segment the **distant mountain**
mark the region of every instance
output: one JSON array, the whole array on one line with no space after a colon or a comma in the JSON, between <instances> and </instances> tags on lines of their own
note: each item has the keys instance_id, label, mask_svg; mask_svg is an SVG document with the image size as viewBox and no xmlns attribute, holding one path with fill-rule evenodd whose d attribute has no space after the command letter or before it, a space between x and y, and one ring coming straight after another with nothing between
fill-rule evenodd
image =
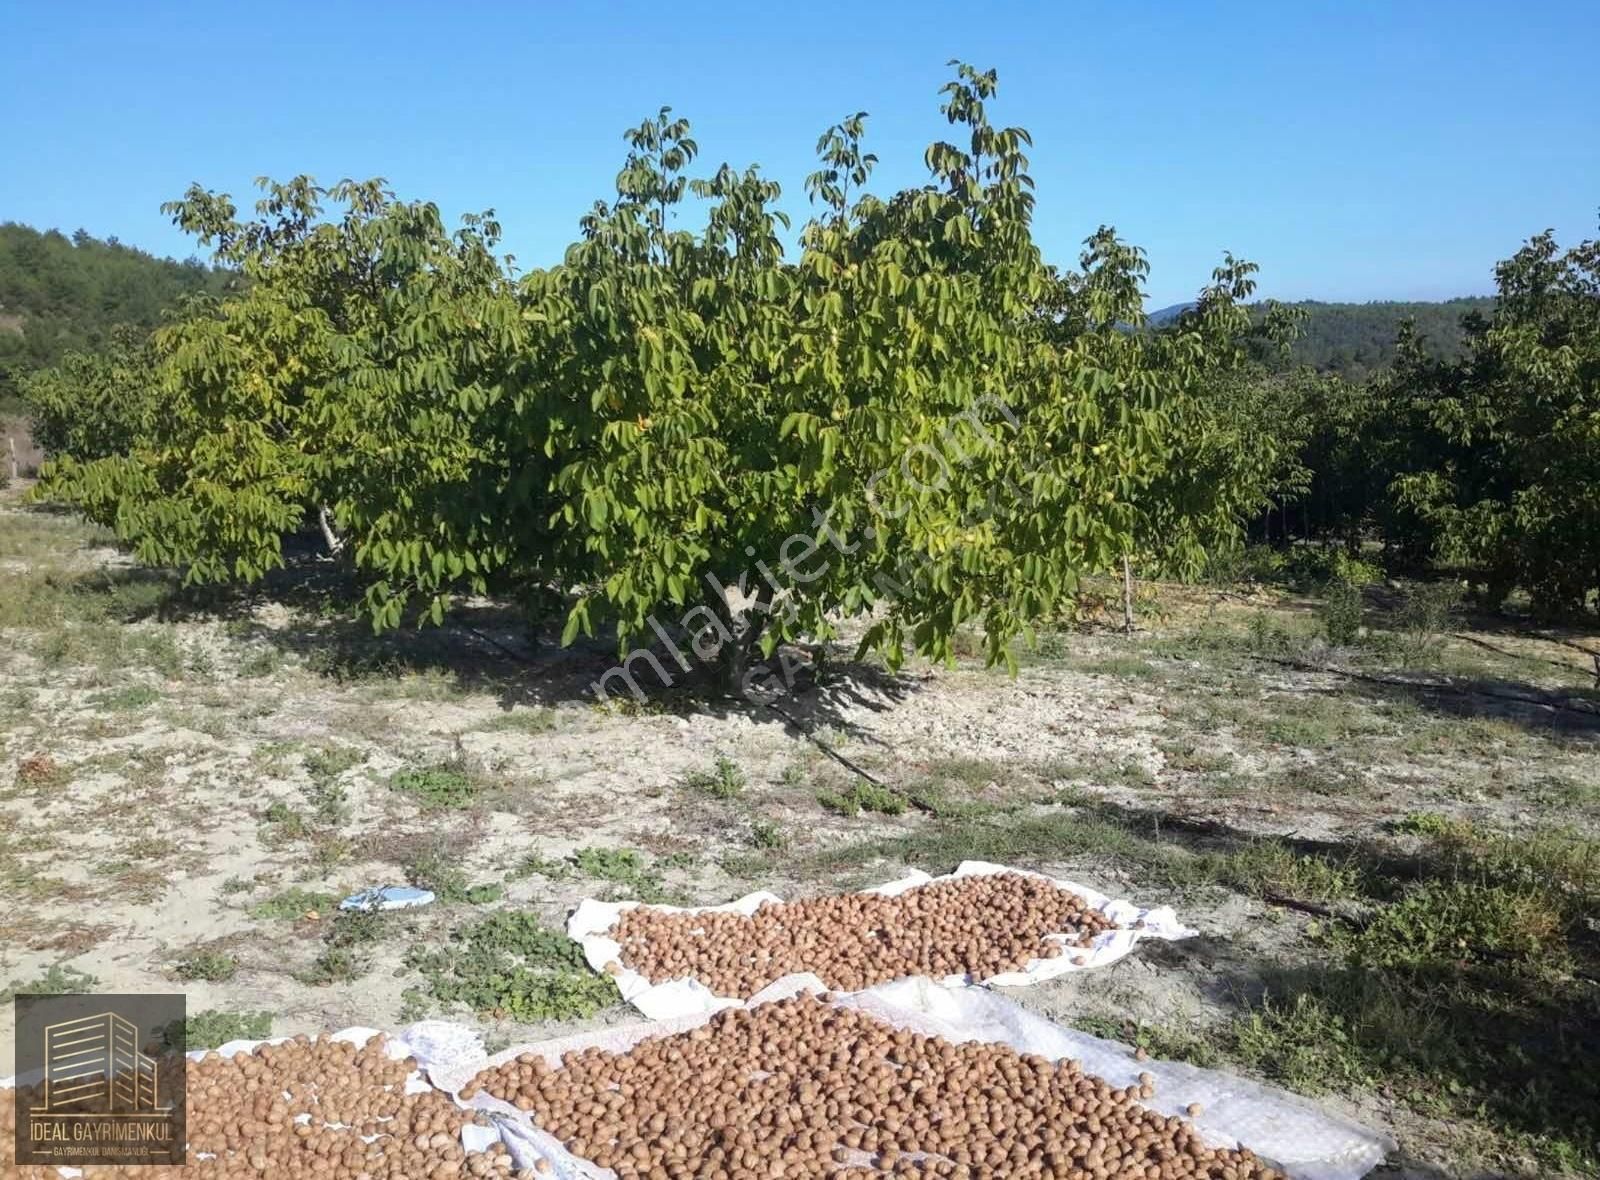
<instances>
[{"instance_id":1,"label":"distant mountain","mask_svg":"<svg viewBox=\"0 0 1600 1180\"><path fill-rule=\"evenodd\" d=\"M1147 313L1147 320L1153 327L1164 327L1176 320L1182 313L1195 306L1194 300L1175 304Z\"/></svg>"},{"instance_id":2,"label":"distant mountain","mask_svg":"<svg viewBox=\"0 0 1600 1180\"><path fill-rule=\"evenodd\" d=\"M1291 350L1290 363L1360 379L1391 362L1400 325L1406 319L1413 320L1430 352L1449 360L1459 355L1465 337L1460 320L1470 313L1489 314L1495 305L1492 297L1464 297L1440 302L1412 301L1379 301L1364 303L1339 303L1308 300L1290 304L1307 312L1302 335ZM1192 301L1170 305L1148 313L1148 322L1154 327L1165 327L1194 305Z\"/></svg>"},{"instance_id":3,"label":"distant mountain","mask_svg":"<svg viewBox=\"0 0 1600 1180\"><path fill-rule=\"evenodd\" d=\"M1291 362L1359 379L1388 364L1393 358L1400 325L1405 320L1412 319L1428 351L1446 360L1460 355L1466 338L1460 320L1471 313L1490 315L1496 302L1491 297L1465 297L1439 302L1404 302L1336 303L1308 301L1293 304L1309 313L1301 337L1292 348Z\"/></svg>"}]
</instances>

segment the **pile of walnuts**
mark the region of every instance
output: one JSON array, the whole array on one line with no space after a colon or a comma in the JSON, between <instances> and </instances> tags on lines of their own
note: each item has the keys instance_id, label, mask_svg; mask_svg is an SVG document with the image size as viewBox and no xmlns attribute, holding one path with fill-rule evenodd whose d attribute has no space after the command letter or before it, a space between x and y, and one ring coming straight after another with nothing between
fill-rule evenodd
<instances>
[{"instance_id":1,"label":"pile of walnuts","mask_svg":"<svg viewBox=\"0 0 1600 1180\"><path fill-rule=\"evenodd\" d=\"M404 1094L406 1077L417 1067L414 1059L390 1060L379 1036L361 1048L323 1036L314 1040L304 1037L223 1058L214 1053L186 1063L188 1166L89 1167L87 1177L125 1177L129 1180L261 1180L265 1177L314 1177L318 1180L408 1180L461 1177L509 1178L519 1174L502 1145L485 1152L467 1152L460 1141L461 1128L476 1117L436 1091ZM20 1167L3 1173L23 1180L60 1180L53 1165ZM0 1103L0 1136L9 1144L15 1132L15 1104L6 1095Z\"/></svg>"},{"instance_id":2,"label":"pile of walnuts","mask_svg":"<svg viewBox=\"0 0 1600 1180\"><path fill-rule=\"evenodd\" d=\"M948 1180L1163 1180L1191 1176L1217 1180L1285 1180L1248 1151L1207 1147L1187 1120L1159 1115L1136 1100L1153 1096L1151 1075L1122 1090L1084 1073L1077 1063L1021 1054L1006 1046L975 1042L954 1043L894 1028L861 1013L806 994L790 1000L722 1011L694 1031L644 1041L625 1055L592 1049L566 1054L558 1068L530 1053L478 1075L461 1096L482 1090L516 1104L575 1154L615 1173L619 1180L876 1180L887 1175Z\"/></svg>"},{"instance_id":3,"label":"pile of walnuts","mask_svg":"<svg viewBox=\"0 0 1600 1180\"><path fill-rule=\"evenodd\" d=\"M963 974L977 981L1024 967L1032 959L1060 956L1064 943L1046 935L1065 935L1068 943L1080 947L1115 924L1080 897L1042 878L1014 872L938 881L892 897L858 893L763 905L750 917L734 913L671 914L641 906L624 911L610 934L621 946L621 963L656 983L687 976L697 978L718 995L749 998L775 980L794 972L814 972L830 988L853 991L905 976Z\"/></svg>"}]
</instances>

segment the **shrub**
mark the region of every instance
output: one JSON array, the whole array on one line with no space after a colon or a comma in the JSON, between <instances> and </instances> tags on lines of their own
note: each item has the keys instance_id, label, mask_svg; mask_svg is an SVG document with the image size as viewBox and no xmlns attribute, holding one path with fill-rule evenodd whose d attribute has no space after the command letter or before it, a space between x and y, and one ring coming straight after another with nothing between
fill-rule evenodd
<instances>
[{"instance_id":1,"label":"shrub","mask_svg":"<svg viewBox=\"0 0 1600 1180\"><path fill-rule=\"evenodd\" d=\"M1283 576L1295 589L1308 593L1314 593L1337 582L1345 582L1359 587L1383 580L1383 572L1380 567L1353 556L1344 549L1302 545L1291 548L1283 563Z\"/></svg>"},{"instance_id":2,"label":"shrub","mask_svg":"<svg viewBox=\"0 0 1600 1180\"><path fill-rule=\"evenodd\" d=\"M1333 581L1327 585L1320 614L1329 642L1339 646L1351 646L1359 640L1362 621L1363 596L1359 586L1341 578Z\"/></svg>"},{"instance_id":3,"label":"shrub","mask_svg":"<svg viewBox=\"0 0 1600 1180\"><path fill-rule=\"evenodd\" d=\"M1408 587L1394 618L1395 625L1402 635L1402 651L1412 659L1424 657L1450 627L1453 614L1463 598L1464 588L1457 582L1441 581L1414 583Z\"/></svg>"},{"instance_id":4,"label":"shrub","mask_svg":"<svg viewBox=\"0 0 1600 1180\"><path fill-rule=\"evenodd\" d=\"M453 902L465 900L471 887L467 874L452 854L440 847L432 847L415 857L404 867L408 883L414 887L432 891L440 902Z\"/></svg>"}]
</instances>

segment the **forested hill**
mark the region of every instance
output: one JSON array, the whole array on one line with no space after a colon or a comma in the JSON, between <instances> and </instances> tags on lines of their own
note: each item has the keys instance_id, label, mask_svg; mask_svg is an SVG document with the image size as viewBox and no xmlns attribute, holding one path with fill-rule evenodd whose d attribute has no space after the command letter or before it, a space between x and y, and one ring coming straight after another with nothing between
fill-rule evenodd
<instances>
[{"instance_id":1,"label":"forested hill","mask_svg":"<svg viewBox=\"0 0 1600 1180\"><path fill-rule=\"evenodd\" d=\"M70 237L54 230L42 231L17 223L0 223L0 404L14 398L22 375L54 363L71 350L94 349L104 344L114 326L125 323L148 331L160 322L164 311L178 304L184 295L203 290L219 290L230 276L196 261L181 262L160 258L112 240L99 240L80 230Z\"/></svg>"},{"instance_id":2,"label":"forested hill","mask_svg":"<svg viewBox=\"0 0 1600 1180\"><path fill-rule=\"evenodd\" d=\"M1439 302L1401 301L1346 303L1303 301L1291 305L1307 312L1302 335L1292 350L1291 363L1339 373L1358 381L1391 361L1400 325L1406 318L1414 321L1429 351L1447 360L1459 356L1465 336L1460 324L1462 317L1473 311L1488 315L1495 301L1489 297L1465 297ZM1189 305L1179 304L1150 313L1150 320L1156 327L1171 321Z\"/></svg>"},{"instance_id":3,"label":"forested hill","mask_svg":"<svg viewBox=\"0 0 1600 1180\"><path fill-rule=\"evenodd\" d=\"M1402 302L1334 303L1306 301L1294 305L1308 312L1302 335L1293 348L1292 361L1321 370L1335 371L1357 380L1386 365L1394 357L1395 343L1402 321L1412 319L1428 350L1446 360L1460 356L1465 337L1460 320L1472 311L1488 316L1495 302L1490 297L1464 297L1441 302Z\"/></svg>"}]
</instances>

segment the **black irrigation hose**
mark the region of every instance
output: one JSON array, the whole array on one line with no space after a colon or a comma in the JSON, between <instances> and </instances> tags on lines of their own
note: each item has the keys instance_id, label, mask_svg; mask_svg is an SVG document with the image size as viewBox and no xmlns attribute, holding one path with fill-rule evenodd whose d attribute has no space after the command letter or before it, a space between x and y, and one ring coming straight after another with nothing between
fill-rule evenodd
<instances>
[{"instance_id":1,"label":"black irrigation hose","mask_svg":"<svg viewBox=\"0 0 1600 1180\"><path fill-rule=\"evenodd\" d=\"M1575 669L1570 661L1550 659L1545 657L1512 652L1489 643L1477 637L1452 631L1451 637L1474 645L1507 658L1521 660L1531 660L1544 663L1569 672ZM1593 651L1574 642L1537 636L1541 641L1569 648L1589 656L1594 664L1593 674L1596 681L1596 687L1600 689L1600 652Z\"/></svg>"},{"instance_id":2,"label":"black irrigation hose","mask_svg":"<svg viewBox=\"0 0 1600 1180\"><path fill-rule=\"evenodd\" d=\"M470 634L479 640L495 648L508 657L531 667L537 666L538 662L526 654L515 650L504 643L485 633L477 628L458 620L452 620L451 625L460 630Z\"/></svg>"},{"instance_id":3,"label":"black irrigation hose","mask_svg":"<svg viewBox=\"0 0 1600 1180\"><path fill-rule=\"evenodd\" d=\"M844 756L824 742L797 718L770 702L760 702L762 706L776 714L830 758L853 773L880 788L898 795L918 810L931 814L935 813L935 808L922 799L910 794L879 778Z\"/></svg>"}]
</instances>

